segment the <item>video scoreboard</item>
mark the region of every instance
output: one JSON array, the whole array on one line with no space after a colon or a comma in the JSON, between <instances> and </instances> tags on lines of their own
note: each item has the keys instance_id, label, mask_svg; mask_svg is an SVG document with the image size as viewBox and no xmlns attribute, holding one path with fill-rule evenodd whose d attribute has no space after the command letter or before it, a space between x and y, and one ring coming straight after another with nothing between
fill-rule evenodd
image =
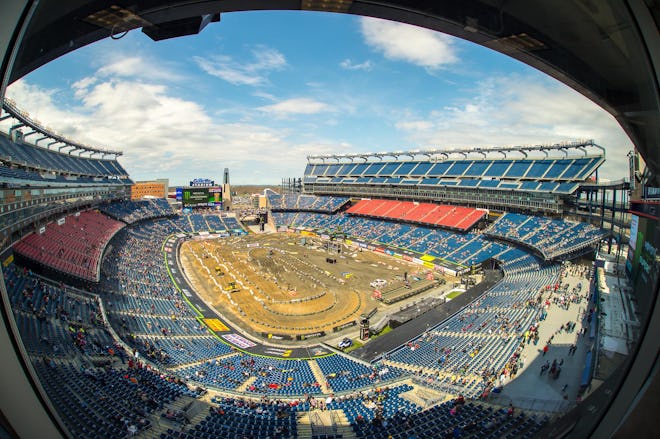
<instances>
[{"instance_id":1,"label":"video scoreboard","mask_svg":"<svg viewBox=\"0 0 660 439\"><path fill-rule=\"evenodd\" d=\"M191 187L187 188L180 188L181 192L181 200L183 208L190 207L214 207L222 204L222 187ZM177 188L178 193L179 188Z\"/></svg>"}]
</instances>

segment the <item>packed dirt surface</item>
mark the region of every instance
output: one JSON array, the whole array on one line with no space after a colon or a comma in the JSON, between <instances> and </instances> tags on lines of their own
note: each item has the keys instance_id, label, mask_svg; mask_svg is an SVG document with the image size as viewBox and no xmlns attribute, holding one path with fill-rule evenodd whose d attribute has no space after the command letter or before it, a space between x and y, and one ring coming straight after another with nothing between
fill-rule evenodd
<instances>
[{"instance_id":1,"label":"packed dirt surface","mask_svg":"<svg viewBox=\"0 0 660 439\"><path fill-rule=\"evenodd\" d=\"M206 302L232 321L250 332L296 335L319 331L332 332L333 328L359 319L360 315L377 307L381 310L388 307L372 297L375 288L369 284L381 279L378 289L385 290L403 286L405 273L411 285L429 278L428 269L399 259L366 251L362 252L350 247L300 235L279 233L208 240L193 240L183 243L180 252L180 260L185 273L197 292Z\"/></svg>"}]
</instances>

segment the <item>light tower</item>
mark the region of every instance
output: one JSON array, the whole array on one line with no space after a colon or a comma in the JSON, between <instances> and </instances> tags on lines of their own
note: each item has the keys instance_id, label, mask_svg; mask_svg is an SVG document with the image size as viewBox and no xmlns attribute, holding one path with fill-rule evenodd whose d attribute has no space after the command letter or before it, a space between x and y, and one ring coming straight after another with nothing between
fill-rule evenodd
<instances>
[{"instance_id":1,"label":"light tower","mask_svg":"<svg viewBox=\"0 0 660 439\"><path fill-rule=\"evenodd\" d=\"M224 168L223 187L222 191L223 197L223 206L225 210L230 210L231 206L231 187L229 177L229 168Z\"/></svg>"}]
</instances>

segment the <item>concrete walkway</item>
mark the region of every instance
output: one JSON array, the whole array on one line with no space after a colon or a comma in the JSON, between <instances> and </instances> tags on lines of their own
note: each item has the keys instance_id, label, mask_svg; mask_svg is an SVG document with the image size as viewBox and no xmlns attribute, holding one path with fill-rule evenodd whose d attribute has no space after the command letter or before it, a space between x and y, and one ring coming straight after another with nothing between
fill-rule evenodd
<instances>
[{"instance_id":1,"label":"concrete walkway","mask_svg":"<svg viewBox=\"0 0 660 439\"><path fill-rule=\"evenodd\" d=\"M569 284L568 292L580 282L582 287L579 293L581 299L579 304L571 303L567 310L551 302L552 298L557 296L557 293L545 293L543 299L549 299L551 304L547 309L548 314L546 319L540 323L538 346L533 343L526 344L521 356L524 360L524 366L515 378L505 385L500 395L493 395L500 403L511 401L515 407L548 411L558 411L568 408L576 403L587 352L593 348L594 341L589 339L588 329L585 336L579 336L583 321L582 317L588 309L589 280L579 273L590 273L587 266L574 266L565 271L561 284ZM541 375L541 366L547 362L552 363L554 359L561 364L561 372L556 379L547 372ZM570 321L577 323L573 332L559 331L560 327ZM554 335L547 354L543 355L543 348L549 338ZM575 343L577 347L575 354L569 355L570 346Z\"/></svg>"}]
</instances>

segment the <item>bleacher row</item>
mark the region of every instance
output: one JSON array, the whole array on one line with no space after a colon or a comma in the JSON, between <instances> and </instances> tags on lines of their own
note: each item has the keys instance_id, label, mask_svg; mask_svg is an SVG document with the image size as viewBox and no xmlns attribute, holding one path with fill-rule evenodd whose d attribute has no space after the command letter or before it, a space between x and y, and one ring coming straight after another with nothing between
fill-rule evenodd
<instances>
[{"instance_id":1,"label":"bleacher row","mask_svg":"<svg viewBox=\"0 0 660 439\"><path fill-rule=\"evenodd\" d=\"M567 194L576 191L579 182L587 179L604 161L604 157L599 155L579 158L571 157L566 158L530 159L525 158L515 159L450 159L438 162L424 161L384 161L360 163L339 163L335 164L309 163L305 170L303 184L347 184L437 186L453 186L471 188L518 190L534 192L547 192Z\"/></svg>"},{"instance_id":2,"label":"bleacher row","mask_svg":"<svg viewBox=\"0 0 660 439\"><path fill-rule=\"evenodd\" d=\"M132 184L131 180L127 178L96 177L84 176L74 176L62 174L41 172L33 171L15 167L12 167L0 164L0 177L5 185L28 186L37 183L55 187L59 186L90 185L123 185Z\"/></svg>"},{"instance_id":3,"label":"bleacher row","mask_svg":"<svg viewBox=\"0 0 660 439\"><path fill-rule=\"evenodd\" d=\"M340 197L320 196L300 194L285 194L281 195L271 191L267 191L267 197L269 205L272 210L306 211L332 213L338 210L350 200L346 197Z\"/></svg>"},{"instance_id":4,"label":"bleacher row","mask_svg":"<svg viewBox=\"0 0 660 439\"><path fill-rule=\"evenodd\" d=\"M127 178L128 172L115 160L96 159L77 156L43 148L26 143L17 144L9 139L4 134L0 134L0 159L8 163L14 163L60 174L101 177L115 176Z\"/></svg>"},{"instance_id":5,"label":"bleacher row","mask_svg":"<svg viewBox=\"0 0 660 439\"><path fill-rule=\"evenodd\" d=\"M467 231L486 215L487 211L478 209L457 206L390 200L375 199L373 200L361 200L346 210L348 214L372 217L431 225L463 231Z\"/></svg>"},{"instance_id":6,"label":"bleacher row","mask_svg":"<svg viewBox=\"0 0 660 439\"><path fill-rule=\"evenodd\" d=\"M534 216L511 213L504 213L485 233L489 236L510 240L538 250L547 259L567 254L583 248L591 246L600 241L606 236L606 232L587 223L545 218Z\"/></svg>"},{"instance_id":7,"label":"bleacher row","mask_svg":"<svg viewBox=\"0 0 660 439\"><path fill-rule=\"evenodd\" d=\"M85 211L77 214L66 216L62 225L56 222L46 225L44 233L35 232L25 237L14 246L14 251L26 258L84 280L97 281L100 261L101 257L106 246L114 234L123 227L123 223L111 219L95 211Z\"/></svg>"}]
</instances>

